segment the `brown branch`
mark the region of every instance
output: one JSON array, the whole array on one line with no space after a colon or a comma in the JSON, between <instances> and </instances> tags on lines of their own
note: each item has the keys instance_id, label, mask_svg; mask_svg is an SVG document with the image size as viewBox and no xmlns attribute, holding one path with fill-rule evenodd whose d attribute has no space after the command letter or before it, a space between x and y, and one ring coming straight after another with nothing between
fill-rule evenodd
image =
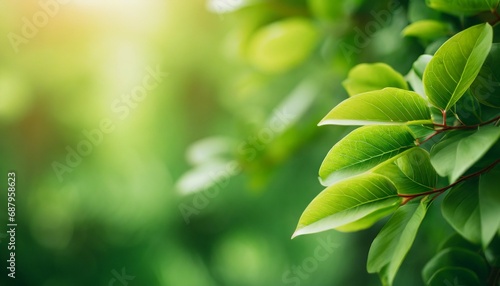
<instances>
[{"instance_id":1,"label":"brown branch","mask_svg":"<svg viewBox=\"0 0 500 286\"><path fill-rule=\"evenodd\" d=\"M402 205L417 197L434 194L438 193L437 194L439 195L449 189L467 180L480 175L489 171L495 167L496 165L500 163L500 159L497 159L496 161L484 168L478 171L468 175L462 177L453 183L445 187L429 191L416 194L398 194L398 196L404 198Z\"/></svg>"},{"instance_id":2,"label":"brown branch","mask_svg":"<svg viewBox=\"0 0 500 286\"><path fill-rule=\"evenodd\" d=\"M440 127L440 129L435 129L434 133L430 135L421 142L418 144L420 145L428 141L435 136L443 132L453 130L475 129L479 128L479 127L500 121L500 116L498 116L490 120L480 123L481 124L470 125L450 126L446 125L446 122L443 124L434 123L434 127ZM445 116L446 113L444 111L443 115Z\"/></svg>"}]
</instances>

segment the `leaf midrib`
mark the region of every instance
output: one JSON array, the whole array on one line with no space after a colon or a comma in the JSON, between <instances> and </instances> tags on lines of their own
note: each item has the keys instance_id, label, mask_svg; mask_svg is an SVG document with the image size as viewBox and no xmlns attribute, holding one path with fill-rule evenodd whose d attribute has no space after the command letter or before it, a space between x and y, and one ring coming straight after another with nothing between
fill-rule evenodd
<instances>
[{"instance_id":1,"label":"leaf midrib","mask_svg":"<svg viewBox=\"0 0 500 286\"><path fill-rule=\"evenodd\" d=\"M451 96L450 100L446 106L445 105L445 110L449 110L451 100L453 100L456 95L457 88L458 89L461 85L461 84L464 79L464 71L466 71L468 66L470 63L471 55L473 54L474 50L478 45L478 43L482 37L484 33L484 29L482 29L481 33L478 35L470 52L467 56L466 65L465 63L464 69L463 69L458 82ZM462 47L461 43L458 40L457 42L461 50Z\"/></svg>"}]
</instances>

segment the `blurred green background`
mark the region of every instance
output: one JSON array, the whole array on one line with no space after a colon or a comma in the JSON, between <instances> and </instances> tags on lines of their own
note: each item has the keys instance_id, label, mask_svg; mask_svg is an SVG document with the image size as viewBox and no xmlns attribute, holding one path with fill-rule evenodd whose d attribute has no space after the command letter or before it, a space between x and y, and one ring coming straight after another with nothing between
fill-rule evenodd
<instances>
[{"instance_id":1,"label":"blurred green background","mask_svg":"<svg viewBox=\"0 0 500 286\"><path fill-rule=\"evenodd\" d=\"M357 233L328 232L290 239L303 209L322 189L317 179L317 168L332 145L350 130L342 127L316 127L317 122L337 103L348 96L340 85L353 65L364 62L386 62L404 75L424 49L416 39L402 38L400 32L409 22L428 16L424 1L234 0L146 1L42 0L38 1L1 1L0 25L0 176L7 182L8 171L17 173L16 217L16 280L6 277L7 253L6 223L1 226L0 251L4 272L0 284L56 286L80 285L379 285L377 276L366 274L365 264L369 246L382 225ZM396 285L421 285L420 270L437 248L436 242L448 234L438 210L432 207L413 248L396 279ZM7 223L7 190L1 194L0 218Z\"/></svg>"}]
</instances>

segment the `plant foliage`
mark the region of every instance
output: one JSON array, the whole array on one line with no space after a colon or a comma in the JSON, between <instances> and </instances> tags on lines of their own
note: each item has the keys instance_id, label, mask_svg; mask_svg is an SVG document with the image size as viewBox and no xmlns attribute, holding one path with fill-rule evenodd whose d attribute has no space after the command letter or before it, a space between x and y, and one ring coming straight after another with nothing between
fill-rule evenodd
<instances>
[{"instance_id":1,"label":"plant foliage","mask_svg":"<svg viewBox=\"0 0 500 286\"><path fill-rule=\"evenodd\" d=\"M392 285L399 268L409 251L427 211L439 197L443 218L467 243L455 244L449 243L430 260L423 270L423 279L426 285L443 285L443 280L458 285L499 285L497 240L500 235L500 190L498 186L500 171L500 80L498 64L500 50L494 40L494 27L500 20L497 1L445 1L427 0L429 8L459 17L463 22L459 26L452 16L416 20L401 32L406 37L416 37L430 46L438 46L436 51L418 57L406 78L385 63L361 64L353 68L343 83L350 97L333 108L318 125L339 125L362 126L354 130L333 146L326 156L319 170L320 181L326 188L307 206L292 237L333 229L348 232L367 228L385 217L391 216L372 243L368 256L367 271L378 274L383 285ZM464 19L478 14L483 15L474 19L494 19L464 26ZM470 245L479 247L471 249Z\"/></svg>"}]
</instances>

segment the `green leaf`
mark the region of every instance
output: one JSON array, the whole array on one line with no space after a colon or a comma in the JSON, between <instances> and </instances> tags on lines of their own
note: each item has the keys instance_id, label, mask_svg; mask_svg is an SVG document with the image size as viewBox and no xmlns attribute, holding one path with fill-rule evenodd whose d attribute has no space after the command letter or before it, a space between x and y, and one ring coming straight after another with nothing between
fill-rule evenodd
<instances>
[{"instance_id":1,"label":"green leaf","mask_svg":"<svg viewBox=\"0 0 500 286\"><path fill-rule=\"evenodd\" d=\"M436 39L440 37L445 36L451 33L451 29L449 24L444 22L433 20L420 20L409 25L402 31L402 35L406 37L410 36L411 37L416 37L425 40L431 40Z\"/></svg>"},{"instance_id":2,"label":"green leaf","mask_svg":"<svg viewBox=\"0 0 500 286\"><path fill-rule=\"evenodd\" d=\"M481 250L482 249L478 245L474 244L467 240L457 233L453 233L453 234L443 241L441 243L438 248L439 251L443 250L447 248L459 248L466 249L473 252L477 252Z\"/></svg>"},{"instance_id":3,"label":"green leaf","mask_svg":"<svg viewBox=\"0 0 500 286\"><path fill-rule=\"evenodd\" d=\"M317 30L309 20L300 18L291 18L281 21L275 22L256 31L250 40L247 51L248 59L254 66L263 71L273 73L277 73L286 71L301 64L311 53L317 44L318 38Z\"/></svg>"},{"instance_id":4,"label":"green leaf","mask_svg":"<svg viewBox=\"0 0 500 286\"><path fill-rule=\"evenodd\" d=\"M363 93L349 98L339 104L328 113L321 121L318 125L382 125L405 124L428 124L432 123L430 112L424 99L415 92L394 88L385 88L380 90Z\"/></svg>"},{"instance_id":5,"label":"green leaf","mask_svg":"<svg viewBox=\"0 0 500 286\"><path fill-rule=\"evenodd\" d=\"M427 95L426 95L422 80L423 74L428 63L429 63L433 56L424 54L424 55L419 56L419 58L414 62L410 71L406 76L407 81L409 82L413 90L427 100Z\"/></svg>"},{"instance_id":6,"label":"green leaf","mask_svg":"<svg viewBox=\"0 0 500 286\"><path fill-rule=\"evenodd\" d=\"M456 161L461 159L457 152L458 145L461 141L461 139L465 138L471 134L471 132L465 132L455 131L447 134L442 138L440 142L432 146L430 154L431 156L431 162L435 169L438 174L443 177L450 177L449 180L450 183L454 182L451 177L456 177L460 176L464 172L454 171L458 168L463 169L463 166L457 166L460 164ZM469 165L465 166L467 168L471 166L474 162Z\"/></svg>"},{"instance_id":7,"label":"green leaf","mask_svg":"<svg viewBox=\"0 0 500 286\"><path fill-rule=\"evenodd\" d=\"M414 63L413 62L412 68L420 78L422 78L426 68L429 63L433 57L432 55L424 54L420 56L419 57Z\"/></svg>"},{"instance_id":8,"label":"green leaf","mask_svg":"<svg viewBox=\"0 0 500 286\"><path fill-rule=\"evenodd\" d=\"M420 20L429 19L440 19L441 17L441 13L435 10L430 8L426 5L425 1L419 0L410 0L408 6L408 20L411 22L415 22Z\"/></svg>"},{"instance_id":9,"label":"green leaf","mask_svg":"<svg viewBox=\"0 0 500 286\"><path fill-rule=\"evenodd\" d=\"M365 174L340 182L325 189L307 206L300 219L292 238L300 235L319 232L331 229L339 228L356 222L373 215L379 218L389 214L395 210L401 202L401 198L397 194L395 186L386 177L376 174ZM367 227L365 219L360 227L366 228ZM362 229L354 227L352 230L357 230Z\"/></svg>"},{"instance_id":10,"label":"green leaf","mask_svg":"<svg viewBox=\"0 0 500 286\"><path fill-rule=\"evenodd\" d=\"M417 147L415 147L405 152L391 160L373 169L374 174L375 173L381 174L387 177L393 182L397 189L399 194L415 194L429 191L435 188L437 181L437 175L430 161L430 157L427 151Z\"/></svg>"},{"instance_id":11,"label":"green leaf","mask_svg":"<svg viewBox=\"0 0 500 286\"><path fill-rule=\"evenodd\" d=\"M468 269L472 271L477 275L478 279L482 281L486 280L488 273L488 266L485 260L478 254L469 250L461 248L448 248L441 251L428 262L423 269L422 274L424 281L427 285L431 279L431 277L441 269L448 267L460 267Z\"/></svg>"},{"instance_id":12,"label":"green leaf","mask_svg":"<svg viewBox=\"0 0 500 286\"><path fill-rule=\"evenodd\" d=\"M323 0L308 0L308 4L311 11L315 17L320 19L327 20L341 20L347 15L351 14L364 0L337 1Z\"/></svg>"},{"instance_id":13,"label":"green leaf","mask_svg":"<svg viewBox=\"0 0 500 286\"><path fill-rule=\"evenodd\" d=\"M481 223L481 235L483 248L486 248L492 240L500 226L500 194L499 189L500 167L493 170L480 176L479 185L479 204Z\"/></svg>"},{"instance_id":14,"label":"green leaf","mask_svg":"<svg viewBox=\"0 0 500 286\"><path fill-rule=\"evenodd\" d=\"M388 87L392 87L404 89L408 89L408 86L403 76L388 65L384 63L374 63L372 64L360 64L351 69L346 80L342 83L347 92L351 96L370 91L379 90Z\"/></svg>"},{"instance_id":15,"label":"green leaf","mask_svg":"<svg viewBox=\"0 0 500 286\"><path fill-rule=\"evenodd\" d=\"M481 68L486 58L491 47L493 33L490 24L480 24L469 28L457 34L444 43L438 50L428 65L424 73L423 80L425 91L431 103L441 109L448 110L459 100L475 79Z\"/></svg>"},{"instance_id":16,"label":"green leaf","mask_svg":"<svg viewBox=\"0 0 500 286\"><path fill-rule=\"evenodd\" d=\"M471 93L483 104L491 107L500 108L500 69L497 68L497 66L500 61L500 43L493 43L489 54L476 79L472 84L470 88Z\"/></svg>"},{"instance_id":17,"label":"green leaf","mask_svg":"<svg viewBox=\"0 0 500 286\"><path fill-rule=\"evenodd\" d=\"M428 286L436 286L451 285L456 286L454 285L461 286L477 286L481 285L479 280L476 274L470 270L465 268L457 267L447 267L439 270L429 279Z\"/></svg>"},{"instance_id":18,"label":"green leaf","mask_svg":"<svg viewBox=\"0 0 500 286\"><path fill-rule=\"evenodd\" d=\"M441 208L443 216L455 230L465 238L473 243L477 244L481 243L481 226L478 193L478 178L473 178L451 189L448 194L444 199L441 205Z\"/></svg>"},{"instance_id":19,"label":"green leaf","mask_svg":"<svg viewBox=\"0 0 500 286\"><path fill-rule=\"evenodd\" d=\"M437 51L446 41L450 39L450 37L442 37L433 41L429 44L427 46L425 49L425 54L434 55Z\"/></svg>"},{"instance_id":20,"label":"green leaf","mask_svg":"<svg viewBox=\"0 0 500 286\"><path fill-rule=\"evenodd\" d=\"M335 228L337 231L346 232L353 232L369 228L370 227L383 218L393 213L397 207L397 205L395 206L385 207L378 210L363 218L348 224Z\"/></svg>"},{"instance_id":21,"label":"green leaf","mask_svg":"<svg viewBox=\"0 0 500 286\"><path fill-rule=\"evenodd\" d=\"M482 107L478 99L471 94L469 89L455 105L452 109L454 114L456 118L460 119L460 123L466 125L475 125L485 121L486 120L482 120Z\"/></svg>"},{"instance_id":22,"label":"green leaf","mask_svg":"<svg viewBox=\"0 0 500 286\"><path fill-rule=\"evenodd\" d=\"M228 181L231 176L238 175L237 168L239 168L239 164L236 160L214 159L212 161L196 166L182 175L181 177L177 182L175 187L182 195L188 195L206 190L217 184Z\"/></svg>"},{"instance_id":23,"label":"green leaf","mask_svg":"<svg viewBox=\"0 0 500 286\"><path fill-rule=\"evenodd\" d=\"M486 11L493 11L499 5L499 0L426 0L427 5L432 8L436 10L442 11L448 13L458 15L462 14L465 15L470 15L475 14Z\"/></svg>"},{"instance_id":24,"label":"green leaf","mask_svg":"<svg viewBox=\"0 0 500 286\"><path fill-rule=\"evenodd\" d=\"M393 126L366 126L358 128L339 141L328 153L321 165L319 172L321 183L326 186L355 175L358 175L367 171L381 163L397 155L410 148L415 147L415 139L409 128L403 125L395 125Z\"/></svg>"},{"instance_id":25,"label":"green leaf","mask_svg":"<svg viewBox=\"0 0 500 286\"><path fill-rule=\"evenodd\" d=\"M435 133L435 131L433 127L428 125L408 125L408 126L416 138L423 140L429 136Z\"/></svg>"},{"instance_id":26,"label":"green leaf","mask_svg":"<svg viewBox=\"0 0 500 286\"><path fill-rule=\"evenodd\" d=\"M479 178L473 178L458 186L453 188L443 201L442 206L442 212L444 217L456 231L472 243L481 244L485 248L489 245L500 226L500 196L498 193L498 177L500 174L500 169L496 168L488 173L482 174Z\"/></svg>"},{"instance_id":27,"label":"green leaf","mask_svg":"<svg viewBox=\"0 0 500 286\"><path fill-rule=\"evenodd\" d=\"M231 160L234 157L232 152L234 149L235 142L231 137L214 136L202 139L191 144L188 148L186 152L186 157L190 164L195 165L200 165L221 159Z\"/></svg>"},{"instance_id":28,"label":"green leaf","mask_svg":"<svg viewBox=\"0 0 500 286\"><path fill-rule=\"evenodd\" d=\"M484 126L475 131L460 131L452 132L446 136L437 144L431 149L431 162L438 174L444 177L449 177L450 183L454 182L482 157L495 143L500 137L500 128L493 126Z\"/></svg>"},{"instance_id":29,"label":"green leaf","mask_svg":"<svg viewBox=\"0 0 500 286\"><path fill-rule=\"evenodd\" d=\"M430 202L426 196L419 204L414 203L410 203L400 207L389 220L374 240L370 248L368 256L367 269L369 273L379 273L379 274L384 285L392 285L395 276L406 255L410 249L417 233L418 229L424 218Z\"/></svg>"}]
</instances>

